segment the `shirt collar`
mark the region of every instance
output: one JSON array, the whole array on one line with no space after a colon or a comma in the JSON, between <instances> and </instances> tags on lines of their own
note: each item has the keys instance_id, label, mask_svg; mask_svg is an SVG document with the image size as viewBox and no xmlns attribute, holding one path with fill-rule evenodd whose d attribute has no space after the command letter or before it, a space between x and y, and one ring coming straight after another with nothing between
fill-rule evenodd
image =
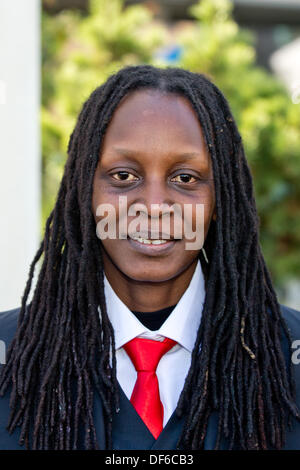
<instances>
[{"instance_id":1,"label":"shirt collar","mask_svg":"<svg viewBox=\"0 0 300 470\"><path fill-rule=\"evenodd\" d=\"M160 328L154 333L172 339L181 345L189 351L192 352L200 323L205 294L205 283L200 261L198 262L190 283L170 315ZM104 280L105 296L108 316L114 330L115 338L115 346L117 350L130 340L145 333L149 332L153 333L142 324L125 304L121 300L114 291L104 274Z\"/></svg>"}]
</instances>

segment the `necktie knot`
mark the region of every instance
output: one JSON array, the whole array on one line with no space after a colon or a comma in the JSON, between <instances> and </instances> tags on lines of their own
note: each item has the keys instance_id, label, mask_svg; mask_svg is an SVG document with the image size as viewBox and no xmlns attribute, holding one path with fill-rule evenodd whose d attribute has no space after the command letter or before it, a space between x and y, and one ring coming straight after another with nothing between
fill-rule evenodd
<instances>
[{"instance_id":1,"label":"necktie knot","mask_svg":"<svg viewBox=\"0 0 300 470\"><path fill-rule=\"evenodd\" d=\"M148 372L155 372L159 362L162 356L172 348L176 343L175 341L168 338L165 338L162 342L149 339L145 338L135 338L124 345L125 350L129 356L137 372L147 371Z\"/></svg>"}]
</instances>

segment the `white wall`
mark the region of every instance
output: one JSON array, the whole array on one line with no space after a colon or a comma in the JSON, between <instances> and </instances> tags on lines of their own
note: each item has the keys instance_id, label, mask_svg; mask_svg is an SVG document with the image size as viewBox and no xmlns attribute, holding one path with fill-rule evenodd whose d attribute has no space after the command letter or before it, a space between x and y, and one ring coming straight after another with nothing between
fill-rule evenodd
<instances>
[{"instance_id":1,"label":"white wall","mask_svg":"<svg viewBox=\"0 0 300 470\"><path fill-rule=\"evenodd\" d=\"M40 0L0 0L0 311L11 309L20 305L31 262L39 245L40 189L40 146L39 123L40 81Z\"/></svg>"}]
</instances>

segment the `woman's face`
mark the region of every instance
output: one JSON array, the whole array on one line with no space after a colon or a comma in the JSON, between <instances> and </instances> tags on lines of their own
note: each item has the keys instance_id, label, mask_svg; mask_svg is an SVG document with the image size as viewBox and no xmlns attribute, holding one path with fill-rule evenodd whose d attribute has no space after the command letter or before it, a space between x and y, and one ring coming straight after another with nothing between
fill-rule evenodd
<instances>
[{"instance_id":1,"label":"woman's face","mask_svg":"<svg viewBox=\"0 0 300 470\"><path fill-rule=\"evenodd\" d=\"M196 115L189 101L180 95L162 93L154 90L138 90L125 97L116 110L105 134L100 157L94 177L93 187L92 208L96 224L109 214L97 215L97 208L102 204L110 204L115 208L116 220L116 236L119 237L119 227L124 225L119 204L121 195L128 207L137 208L140 203L146 211L127 216L127 228L140 213L143 218L143 232L147 223L147 232L145 238L167 240L163 243L157 242L151 244L144 240L135 240L126 234L126 239L101 239L105 271L121 273L136 281L159 282L170 280L183 272L198 258L200 248L187 249L187 243L192 241L190 233L186 238L183 218L188 216L184 209L187 203L190 209L188 224L194 230L203 230L205 239L215 208L214 186L211 160L206 148L202 131ZM170 231L167 235L162 225L163 212L159 212L157 204L182 208L182 215L179 220L182 224L182 239L174 239L175 213L169 210ZM204 208L204 218L200 223L197 217L196 204L202 204ZM178 229L178 211L176 217L176 225ZM151 226L155 229L150 236ZM137 233L142 227L137 226ZM156 225L152 225L154 218Z\"/></svg>"}]
</instances>

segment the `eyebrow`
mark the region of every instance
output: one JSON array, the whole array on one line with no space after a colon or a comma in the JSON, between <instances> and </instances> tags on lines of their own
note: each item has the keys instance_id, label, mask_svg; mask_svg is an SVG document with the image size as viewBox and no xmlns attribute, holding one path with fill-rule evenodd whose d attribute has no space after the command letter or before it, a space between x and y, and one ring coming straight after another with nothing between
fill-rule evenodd
<instances>
[{"instance_id":1,"label":"eyebrow","mask_svg":"<svg viewBox=\"0 0 300 470\"><path fill-rule=\"evenodd\" d=\"M113 150L117 153L128 158L134 157L138 157L139 156L141 152L134 150L127 149L114 147ZM184 160L192 160L198 157L203 155L203 153L201 152L181 152L177 154L174 154L174 157L181 158Z\"/></svg>"}]
</instances>

